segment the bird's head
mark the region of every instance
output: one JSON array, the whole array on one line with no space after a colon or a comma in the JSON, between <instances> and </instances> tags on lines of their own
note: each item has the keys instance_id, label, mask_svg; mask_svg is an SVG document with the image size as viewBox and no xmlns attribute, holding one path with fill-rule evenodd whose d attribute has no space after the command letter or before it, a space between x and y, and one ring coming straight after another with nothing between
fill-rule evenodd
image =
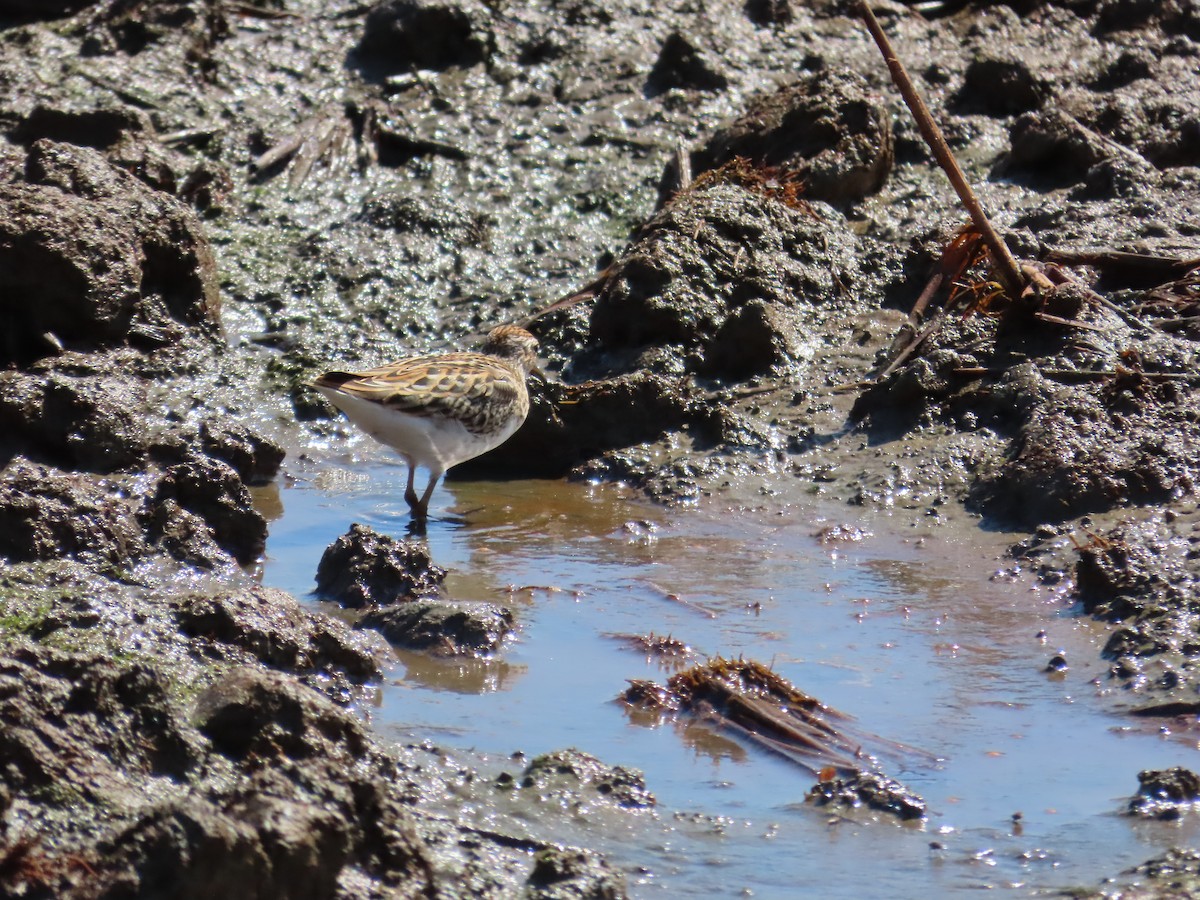
<instances>
[{"instance_id":1,"label":"bird's head","mask_svg":"<svg viewBox=\"0 0 1200 900\"><path fill-rule=\"evenodd\" d=\"M481 352L508 360L517 364L526 372L537 371L537 355L538 341L532 334L519 326L511 325L501 325L489 331Z\"/></svg>"}]
</instances>

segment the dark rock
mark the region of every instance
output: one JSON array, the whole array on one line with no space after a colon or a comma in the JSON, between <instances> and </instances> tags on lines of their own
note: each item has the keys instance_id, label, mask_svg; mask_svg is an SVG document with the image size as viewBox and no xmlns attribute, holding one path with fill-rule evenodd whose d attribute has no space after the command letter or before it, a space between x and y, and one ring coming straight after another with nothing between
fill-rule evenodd
<instances>
[{"instance_id":1,"label":"dark rock","mask_svg":"<svg viewBox=\"0 0 1200 900\"><path fill-rule=\"evenodd\" d=\"M370 610L358 623L358 627L372 629L381 633L390 643L411 649L428 650L440 656L486 656L496 652L506 635L512 630L514 619L511 610L491 603L419 601Z\"/></svg>"},{"instance_id":2,"label":"dark rock","mask_svg":"<svg viewBox=\"0 0 1200 900\"><path fill-rule=\"evenodd\" d=\"M484 60L487 43L486 36L490 13L484 5L473 0L385 0L373 8L367 16L363 34L357 50L359 64L373 73L381 76L420 69L443 70L453 67L470 67Z\"/></svg>"},{"instance_id":3,"label":"dark rock","mask_svg":"<svg viewBox=\"0 0 1200 900\"><path fill-rule=\"evenodd\" d=\"M534 791L544 801L556 801L578 809L584 809L596 802L628 809L650 808L656 804L655 797L647 790L642 772L619 766L609 766L594 757L575 749L567 749L535 757L526 768L519 782L521 789Z\"/></svg>"},{"instance_id":4,"label":"dark rock","mask_svg":"<svg viewBox=\"0 0 1200 900\"><path fill-rule=\"evenodd\" d=\"M967 66L964 83L956 98L958 105L965 110L978 110L992 116L1007 116L1041 108L1052 93L1049 83L1032 72L1024 60L986 53L973 59Z\"/></svg>"},{"instance_id":5,"label":"dark rock","mask_svg":"<svg viewBox=\"0 0 1200 900\"><path fill-rule=\"evenodd\" d=\"M709 56L681 33L672 31L666 38L647 79L647 93L651 96L663 93L673 88L706 91L720 91L728 86L728 79L720 71Z\"/></svg>"},{"instance_id":6,"label":"dark rock","mask_svg":"<svg viewBox=\"0 0 1200 900\"><path fill-rule=\"evenodd\" d=\"M372 528L355 523L348 533L338 538L323 554L316 573L317 592L323 597L349 608L388 604L421 598L437 598L447 571L433 563L426 544L418 541L397 539L376 533Z\"/></svg>"},{"instance_id":7,"label":"dark rock","mask_svg":"<svg viewBox=\"0 0 1200 900\"><path fill-rule=\"evenodd\" d=\"M892 778L875 773L860 771L851 775L820 782L811 789L806 799L819 807L830 806L841 809L851 810L865 808L892 816L902 821L924 819L928 811L925 802L904 785Z\"/></svg>"},{"instance_id":8,"label":"dark rock","mask_svg":"<svg viewBox=\"0 0 1200 900\"><path fill-rule=\"evenodd\" d=\"M1167 820L1177 819L1195 807L1200 798L1200 776L1185 768L1177 767L1165 770L1146 770L1138 773L1139 791L1130 801L1128 809L1129 814L1147 818Z\"/></svg>"},{"instance_id":9,"label":"dark rock","mask_svg":"<svg viewBox=\"0 0 1200 900\"><path fill-rule=\"evenodd\" d=\"M93 349L127 344L146 349L162 348L179 340L189 328L216 337L219 299L215 262L195 214L174 198L153 190L129 174L112 166L94 150L39 140L28 150L24 182L0 185L0 307L7 325L0 347L0 360L27 363L47 353L55 340L70 347Z\"/></svg>"},{"instance_id":10,"label":"dark rock","mask_svg":"<svg viewBox=\"0 0 1200 900\"><path fill-rule=\"evenodd\" d=\"M200 456L182 464L169 467L159 482L153 501L157 505L173 501L198 516L208 525L217 543L244 566L260 556L265 546L267 527L265 519L254 507L249 492L234 468L222 461Z\"/></svg>"},{"instance_id":11,"label":"dark rock","mask_svg":"<svg viewBox=\"0 0 1200 900\"><path fill-rule=\"evenodd\" d=\"M702 148L692 154L692 168L698 174L741 156L759 165L778 167L802 181L804 197L836 204L853 203L879 190L890 174L895 156L890 112L861 76L847 69L835 68L802 77L754 101L741 117L715 133Z\"/></svg>"}]
</instances>

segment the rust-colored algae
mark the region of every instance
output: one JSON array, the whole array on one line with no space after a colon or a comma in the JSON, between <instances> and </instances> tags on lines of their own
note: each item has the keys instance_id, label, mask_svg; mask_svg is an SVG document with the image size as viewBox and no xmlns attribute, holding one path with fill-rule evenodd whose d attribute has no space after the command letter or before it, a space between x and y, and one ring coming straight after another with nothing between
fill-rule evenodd
<instances>
[{"instance_id":1,"label":"rust-colored algae","mask_svg":"<svg viewBox=\"0 0 1200 900\"><path fill-rule=\"evenodd\" d=\"M729 183L762 195L792 209L812 213L810 205L803 198L804 184L799 174L779 166L760 165L744 157L737 156L716 168L702 172L683 191L699 190L714 184Z\"/></svg>"},{"instance_id":2,"label":"rust-colored algae","mask_svg":"<svg viewBox=\"0 0 1200 900\"><path fill-rule=\"evenodd\" d=\"M877 768L876 760L862 749L865 745L884 747L908 755L915 754L933 760L928 755L856 730L850 717L818 701L763 664L752 660L716 658L673 675L665 686L644 680L633 680L620 699L632 708L667 715L688 713L713 726L787 758L815 775L831 770L846 774Z\"/></svg>"}]
</instances>

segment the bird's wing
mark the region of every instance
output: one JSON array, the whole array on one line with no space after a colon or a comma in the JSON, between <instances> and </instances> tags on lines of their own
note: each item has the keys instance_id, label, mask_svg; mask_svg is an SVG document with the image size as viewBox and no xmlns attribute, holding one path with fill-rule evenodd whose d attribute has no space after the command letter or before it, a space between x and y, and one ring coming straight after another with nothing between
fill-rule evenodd
<instances>
[{"instance_id":1,"label":"bird's wing","mask_svg":"<svg viewBox=\"0 0 1200 900\"><path fill-rule=\"evenodd\" d=\"M355 373L337 372L326 373L313 382L314 386L328 388L419 417L459 419L472 432L486 431L498 411L506 416L519 397L522 380L505 362L484 354L462 353L409 359Z\"/></svg>"}]
</instances>

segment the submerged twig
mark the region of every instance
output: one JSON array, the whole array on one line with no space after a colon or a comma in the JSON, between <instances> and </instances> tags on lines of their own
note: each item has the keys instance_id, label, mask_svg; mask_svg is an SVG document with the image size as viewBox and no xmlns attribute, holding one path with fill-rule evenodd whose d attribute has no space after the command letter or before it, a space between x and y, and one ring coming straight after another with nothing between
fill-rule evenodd
<instances>
[{"instance_id":1,"label":"submerged twig","mask_svg":"<svg viewBox=\"0 0 1200 900\"><path fill-rule=\"evenodd\" d=\"M867 0L859 0L860 14L880 49L890 70L893 80L914 117L921 133L936 159L945 172L989 250L997 273L1010 297L1015 300L1022 296L1026 283L1015 260L987 217L978 199L948 146L943 135L911 80L870 8Z\"/></svg>"},{"instance_id":2,"label":"submerged twig","mask_svg":"<svg viewBox=\"0 0 1200 900\"><path fill-rule=\"evenodd\" d=\"M710 618L718 618L717 612L693 601L689 601L678 594L663 587L653 582L647 580L644 583L661 594L666 600L677 603L683 606L699 612Z\"/></svg>"}]
</instances>

